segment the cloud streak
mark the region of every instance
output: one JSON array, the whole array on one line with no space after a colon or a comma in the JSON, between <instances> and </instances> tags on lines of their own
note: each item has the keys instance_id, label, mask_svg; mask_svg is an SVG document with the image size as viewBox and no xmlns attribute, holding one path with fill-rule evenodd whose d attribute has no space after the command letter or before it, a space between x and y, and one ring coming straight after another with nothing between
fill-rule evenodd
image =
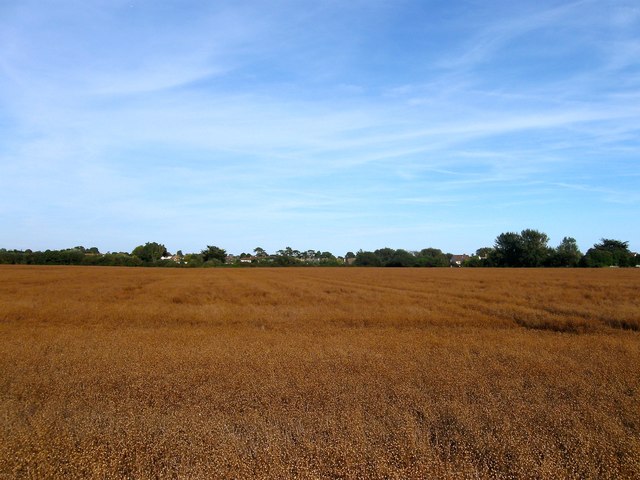
<instances>
[{"instance_id":1,"label":"cloud streak","mask_svg":"<svg viewBox=\"0 0 640 480\"><path fill-rule=\"evenodd\" d=\"M257 232L264 230L262 243L325 242L338 250L358 248L347 241L345 231L360 241L365 232L374 232L380 244L420 248L458 234L460 226L493 210L492 220L456 247L470 252L513 224L513 218L530 219L530 226L550 230L572 225L571 214L583 205L606 217L605 203L631 210L638 207L637 177L630 174L637 167L640 78L637 73L638 21L633 5L622 3L606 16L598 2L545 3L539 7L490 6L496 18L472 10L451 20L453 10L410 1L401 8L390 2L317 5L283 1L268 10L261 2L164 2L64 2L56 9L27 1L5 6L0 25L0 120L0 148L2 219L13 227L0 240L7 247L62 247L81 242L83 234L98 245L103 232L111 250L130 249L132 242L169 239L178 249L196 249L217 237L230 250L249 249ZM614 231L583 233L585 243L607 234L629 240L639 232L624 225L603 223ZM52 246L39 239L38 221L51 228L52 207L64 225L56 227ZM416 238L402 235L428 223L442 226L425 229L424 245L406 245ZM567 206L566 210L549 208L549 217L540 216L540 206L557 201ZM442 17L441 25L425 30L425 18ZM557 49L558 34L569 41ZM596 40L585 33L590 29L600 34ZM545 193L533 185L544 180Z\"/></svg>"}]
</instances>

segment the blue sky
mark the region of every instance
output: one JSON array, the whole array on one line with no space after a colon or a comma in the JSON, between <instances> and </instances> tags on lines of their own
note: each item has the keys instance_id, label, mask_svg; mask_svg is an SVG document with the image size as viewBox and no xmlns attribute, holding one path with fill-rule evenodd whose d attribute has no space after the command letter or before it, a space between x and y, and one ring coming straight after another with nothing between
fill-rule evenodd
<instances>
[{"instance_id":1,"label":"blue sky","mask_svg":"<svg viewBox=\"0 0 640 480\"><path fill-rule=\"evenodd\" d=\"M326 0L235 1L0 0L0 247L39 249L97 245L101 251L129 251L148 240L164 243L170 250L197 251L214 244L237 254L260 246L271 252L283 248L329 250L338 255L356 249L436 247L456 254L493 244L499 233L534 228L547 232L554 247L566 236L574 236L584 252L602 237L629 241L632 250L640 249L640 5L635 1L519 2L497 1Z\"/></svg>"}]
</instances>

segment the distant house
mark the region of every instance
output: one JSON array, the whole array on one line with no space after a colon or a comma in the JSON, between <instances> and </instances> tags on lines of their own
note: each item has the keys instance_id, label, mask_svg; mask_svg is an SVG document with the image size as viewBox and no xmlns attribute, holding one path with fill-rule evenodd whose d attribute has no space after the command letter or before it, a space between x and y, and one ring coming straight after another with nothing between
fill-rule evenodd
<instances>
[{"instance_id":1,"label":"distant house","mask_svg":"<svg viewBox=\"0 0 640 480\"><path fill-rule=\"evenodd\" d=\"M460 255L452 255L450 262L451 266L456 267L460 267L463 265L464 261L472 257L466 254L462 254Z\"/></svg>"}]
</instances>

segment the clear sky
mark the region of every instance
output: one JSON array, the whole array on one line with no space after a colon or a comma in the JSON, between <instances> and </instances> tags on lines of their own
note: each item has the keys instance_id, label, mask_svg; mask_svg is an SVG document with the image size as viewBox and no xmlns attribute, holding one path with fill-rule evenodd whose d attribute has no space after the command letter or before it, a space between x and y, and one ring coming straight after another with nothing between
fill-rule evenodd
<instances>
[{"instance_id":1,"label":"clear sky","mask_svg":"<svg viewBox=\"0 0 640 480\"><path fill-rule=\"evenodd\" d=\"M129 251L148 240L164 243L170 251L197 251L214 244L236 254L260 246L271 252L283 248L328 250L339 256L350 250L390 247L411 250L432 247L458 254L491 245L499 233L533 227L549 234L552 246L573 235L584 252L602 237L629 241L632 250L640 250L640 4L635 0L557 1L301 0L245 1L165 0L0 0L0 248L36 249L96 246L102 251Z\"/></svg>"}]
</instances>

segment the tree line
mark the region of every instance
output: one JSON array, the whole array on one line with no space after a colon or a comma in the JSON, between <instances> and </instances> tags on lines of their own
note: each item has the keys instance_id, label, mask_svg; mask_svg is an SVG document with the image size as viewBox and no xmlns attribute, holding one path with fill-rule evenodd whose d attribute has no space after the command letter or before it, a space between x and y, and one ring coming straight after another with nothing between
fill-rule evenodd
<instances>
[{"instance_id":1,"label":"tree line","mask_svg":"<svg viewBox=\"0 0 640 480\"><path fill-rule=\"evenodd\" d=\"M199 252L183 254L180 250L172 255L162 243L150 242L137 246L130 252L115 252L101 253L96 247L86 248L81 246L60 250L37 251L0 249L0 264L66 265L139 266L174 267L265 266L339 266L402 267L520 267L525 268L548 267L631 267L640 265L640 255L629 250L628 242L604 238L583 254L573 237L565 237L556 248L549 246L549 238L545 233L532 229L526 229L520 232L508 232L498 235L492 247L484 247L477 250L474 255L455 255L436 248L426 248L419 251L410 251L402 249L383 248L372 251L347 252L344 256L336 256L327 251L297 250L287 247L271 254L259 246L250 253L243 252L239 255L231 255L223 248L209 245Z\"/></svg>"},{"instance_id":2,"label":"tree line","mask_svg":"<svg viewBox=\"0 0 640 480\"><path fill-rule=\"evenodd\" d=\"M358 251L354 264L362 266L415 267L444 267L449 265L467 267L507 267L524 268L547 267L631 267L640 264L640 256L630 251L627 242L611 239L603 239L583 254L580 250L575 239L571 237L565 237L558 246L554 248L549 246L549 237L544 233L531 229L526 229L521 232L508 232L500 234L496 239L493 247L484 247L477 250L474 255L453 255L431 247L417 252L410 252L402 249L396 250L385 248L372 251Z\"/></svg>"},{"instance_id":3,"label":"tree line","mask_svg":"<svg viewBox=\"0 0 640 480\"><path fill-rule=\"evenodd\" d=\"M556 248L549 247L549 237L544 233L531 229L526 229L519 233L509 232L500 234L496 239L493 247L489 249L481 249L476 256L467 261L466 266L509 267L629 267L636 266L640 261L638 254L630 251L626 241L602 238L600 242L596 243L583 254L580 250L575 239L571 237L565 237Z\"/></svg>"}]
</instances>

